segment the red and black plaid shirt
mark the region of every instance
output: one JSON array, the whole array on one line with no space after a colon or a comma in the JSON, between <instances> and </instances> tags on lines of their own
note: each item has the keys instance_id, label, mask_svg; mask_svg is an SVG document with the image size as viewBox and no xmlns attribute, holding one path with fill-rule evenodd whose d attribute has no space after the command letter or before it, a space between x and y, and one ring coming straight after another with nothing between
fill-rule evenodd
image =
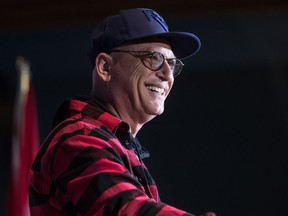
<instances>
[{"instance_id":1,"label":"red and black plaid shirt","mask_svg":"<svg viewBox=\"0 0 288 216\"><path fill-rule=\"evenodd\" d=\"M89 98L74 98L63 103L56 115L62 118L57 120L56 125L44 142L30 170L29 197L31 215L48 216L67 215L71 216L75 215L160 215L191 215L181 210L160 202L156 185L141 159L150 155L141 145L137 139L131 136L128 124L106 111L101 105Z\"/></svg>"}]
</instances>

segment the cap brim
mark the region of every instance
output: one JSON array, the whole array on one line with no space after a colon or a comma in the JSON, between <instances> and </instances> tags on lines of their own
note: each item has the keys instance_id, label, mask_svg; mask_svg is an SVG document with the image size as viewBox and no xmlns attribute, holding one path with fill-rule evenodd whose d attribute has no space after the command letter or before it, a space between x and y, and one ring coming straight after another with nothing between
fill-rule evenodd
<instances>
[{"instance_id":1,"label":"cap brim","mask_svg":"<svg viewBox=\"0 0 288 216\"><path fill-rule=\"evenodd\" d=\"M177 58L182 59L187 58L193 55L199 50L201 46L201 42L199 38L195 35L191 33L185 32L166 32L162 33L150 35L147 35L147 36L131 40L129 42L143 40L147 40L151 41L155 38L166 38L169 42L171 46L173 52Z\"/></svg>"},{"instance_id":2,"label":"cap brim","mask_svg":"<svg viewBox=\"0 0 288 216\"><path fill-rule=\"evenodd\" d=\"M172 50L176 57L180 59L188 58L189 57L193 55L200 49L201 45L200 39L195 35L191 33L183 32L170 32L168 33L163 33L162 35L168 39L170 41Z\"/></svg>"}]
</instances>

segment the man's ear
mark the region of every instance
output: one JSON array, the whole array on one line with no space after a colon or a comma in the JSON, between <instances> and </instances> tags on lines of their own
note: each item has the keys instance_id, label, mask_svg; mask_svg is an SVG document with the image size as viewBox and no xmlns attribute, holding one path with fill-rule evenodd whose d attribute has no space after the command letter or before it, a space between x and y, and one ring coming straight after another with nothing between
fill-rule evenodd
<instances>
[{"instance_id":1,"label":"man's ear","mask_svg":"<svg viewBox=\"0 0 288 216\"><path fill-rule=\"evenodd\" d=\"M110 69L112 60L110 56L108 54L104 53L100 53L96 58L95 65L95 72L98 73L99 77L101 77L103 81L104 81L108 82L111 78Z\"/></svg>"}]
</instances>

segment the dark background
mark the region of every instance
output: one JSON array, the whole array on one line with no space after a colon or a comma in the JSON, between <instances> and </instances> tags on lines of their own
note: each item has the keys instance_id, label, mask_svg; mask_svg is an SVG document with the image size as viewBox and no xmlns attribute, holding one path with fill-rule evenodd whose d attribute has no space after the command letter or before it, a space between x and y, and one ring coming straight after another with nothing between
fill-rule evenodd
<instances>
[{"instance_id":1,"label":"dark background","mask_svg":"<svg viewBox=\"0 0 288 216\"><path fill-rule=\"evenodd\" d=\"M168 2L160 0L149 3L145 1L105 1L100 5L95 1L84 0L80 2L75 0L50 1L46 0L2 0L0 4L0 46L1 146L0 216L5 208L5 198L10 154L12 119L12 114L17 81L17 72L15 66L16 57L21 54L30 61L36 93L40 137L42 142L49 131L54 112L62 101L77 94L89 94L91 70L86 53L89 46L90 33L99 20L122 9L133 7L148 7L154 9L164 17L171 30L180 31L192 31L202 40L202 49L193 57L184 61L185 65L183 73L175 81L174 88L167 100L165 113L144 126L137 136L141 142L150 152L151 156L146 162L158 184L162 201L196 214L208 210L215 211L218 216L267 216L288 215L287 205L288 201L287 175L288 161L287 157L288 97L288 2L279 0L214 1L180 1Z\"/></svg>"}]
</instances>

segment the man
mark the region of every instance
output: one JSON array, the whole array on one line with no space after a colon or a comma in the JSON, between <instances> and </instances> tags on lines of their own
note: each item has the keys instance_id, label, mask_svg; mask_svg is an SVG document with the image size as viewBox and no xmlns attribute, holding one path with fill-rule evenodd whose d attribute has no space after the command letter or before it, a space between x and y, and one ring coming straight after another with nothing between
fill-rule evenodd
<instances>
[{"instance_id":1,"label":"man","mask_svg":"<svg viewBox=\"0 0 288 216\"><path fill-rule=\"evenodd\" d=\"M108 17L98 25L92 34L91 49L89 53L93 70L91 95L87 97L76 97L63 103L56 114L53 129L42 146L33 164L30 174L30 183L29 190L31 215L70 215L192 215L184 211L160 202L156 185L142 160L150 155L148 151L142 147L136 137L137 133L143 125L164 111L164 103L173 85L174 79L181 71L183 64L178 58L184 58L192 55L197 52L200 46L200 41L196 36L190 33L178 32L169 32L166 24L162 17L154 11L146 8L138 8L120 11L117 15Z\"/></svg>"}]
</instances>

